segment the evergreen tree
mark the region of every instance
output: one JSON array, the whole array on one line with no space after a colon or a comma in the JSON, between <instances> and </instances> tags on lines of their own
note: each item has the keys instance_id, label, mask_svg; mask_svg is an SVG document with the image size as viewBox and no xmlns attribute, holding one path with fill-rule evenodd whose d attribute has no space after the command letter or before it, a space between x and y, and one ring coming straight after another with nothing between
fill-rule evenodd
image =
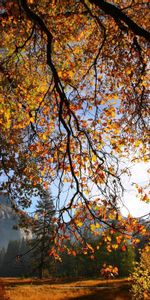
<instances>
[{"instance_id":1,"label":"evergreen tree","mask_svg":"<svg viewBox=\"0 0 150 300\"><path fill-rule=\"evenodd\" d=\"M32 228L33 236L34 237L32 241L31 245L33 249L32 254L34 259L33 260L34 270L38 270L38 274L39 278L42 278L44 269L49 268L50 268L52 261L48 254L48 252L52 246L53 242L52 242L54 230L54 224L53 219L55 212L52 198L51 194L47 191L42 191L41 194L40 200L37 202L36 211L34 219Z\"/></svg>"},{"instance_id":2,"label":"evergreen tree","mask_svg":"<svg viewBox=\"0 0 150 300\"><path fill-rule=\"evenodd\" d=\"M112 265L113 267L117 266L119 270L119 277L123 277L128 276L133 269L133 265L135 260L135 256L134 249L131 245L127 243L127 247L126 251L123 251L119 248L110 252L107 251L106 246L102 241L102 237L100 235L99 239L94 240L92 237L88 240L90 244L95 250L93 254L89 251L83 252L79 250L80 245L74 243L74 251L77 255L68 255L67 251L66 253L61 254L62 262L56 262L56 276L72 276L79 277L81 276L86 277L90 277L100 276L100 271L105 263L107 265ZM66 245L68 249L71 249L71 245L67 241ZM96 245L102 243L96 250Z\"/></svg>"},{"instance_id":3,"label":"evergreen tree","mask_svg":"<svg viewBox=\"0 0 150 300\"><path fill-rule=\"evenodd\" d=\"M17 259L19 251L19 241L9 241L9 242L6 253L4 257L3 262L1 268L2 272L1 276L18 276L18 263Z\"/></svg>"},{"instance_id":4,"label":"evergreen tree","mask_svg":"<svg viewBox=\"0 0 150 300\"><path fill-rule=\"evenodd\" d=\"M29 244L27 240L23 239L19 241L14 241L10 240L7 249L3 248L0 251L0 276L25 276L30 275L30 270L29 266L31 265L31 254Z\"/></svg>"},{"instance_id":5,"label":"evergreen tree","mask_svg":"<svg viewBox=\"0 0 150 300\"><path fill-rule=\"evenodd\" d=\"M5 248L2 248L0 251L0 275L2 272L2 266L5 255L6 251L5 252Z\"/></svg>"},{"instance_id":6,"label":"evergreen tree","mask_svg":"<svg viewBox=\"0 0 150 300\"><path fill-rule=\"evenodd\" d=\"M28 240L23 238L20 242L18 257L17 257L18 262L19 276L30 276L31 274L31 267L30 269L31 263L31 254L29 242Z\"/></svg>"}]
</instances>

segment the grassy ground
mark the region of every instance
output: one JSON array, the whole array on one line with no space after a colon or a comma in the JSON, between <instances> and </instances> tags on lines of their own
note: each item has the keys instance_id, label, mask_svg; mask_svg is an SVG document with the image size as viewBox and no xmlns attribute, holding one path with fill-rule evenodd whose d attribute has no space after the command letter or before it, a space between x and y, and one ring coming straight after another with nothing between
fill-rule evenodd
<instances>
[{"instance_id":1,"label":"grassy ground","mask_svg":"<svg viewBox=\"0 0 150 300\"><path fill-rule=\"evenodd\" d=\"M62 282L59 280L43 280L29 279L7 278L2 278L1 282L1 286L5 286L5 294L1 300L9 299L10 300L74 300L78 300L76 299L85 300L83 299L90 300L131 300L129 293L130 282L127 280L122 279L118 280L83 280L71 282Z\"/></svg>"}]
</instances>

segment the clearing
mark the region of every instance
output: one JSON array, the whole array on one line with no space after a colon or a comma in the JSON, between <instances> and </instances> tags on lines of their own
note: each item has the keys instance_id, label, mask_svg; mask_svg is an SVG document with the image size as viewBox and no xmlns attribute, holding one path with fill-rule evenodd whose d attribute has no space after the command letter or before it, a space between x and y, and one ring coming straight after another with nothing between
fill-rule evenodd
<instances>
[{"instance_id":1,"label":"clearing","mask_svg":"<svg viewBox=\"0 0 150 300\"><path fill-rule=\"evenodd\" d=\"M104 280L95 279L89 280L81 280L68 282L63 280L57 279L45 279L41 280L35 279L5 278L0 278L0 284L2 292L0 299L3 300L9 299L10 300L73 300L77 299L84 300L84 299L91 300L130 300L131 298L129 291L130 287L130 283L128 279Z\"/></svg>"}]
</instances>

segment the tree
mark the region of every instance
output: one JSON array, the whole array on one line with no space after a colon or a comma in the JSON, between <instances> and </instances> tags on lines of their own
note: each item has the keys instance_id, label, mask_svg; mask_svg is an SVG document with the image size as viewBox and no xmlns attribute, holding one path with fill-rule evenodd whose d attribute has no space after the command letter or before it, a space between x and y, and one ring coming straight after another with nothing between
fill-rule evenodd
<instances>
[{"instance_id":1,"label":"tree","mask_svg":"<svg viewBox=\"0 0 150 300\"><path fill-rule=\"evenodd\" d=\"M14 241L16 240L11 241L10 239L6 252L3 248L0 253L0 276L13 276L11 277L20 276L27 276L31 275L31 259L28 242L26 239L21 239L18 241ZM27 254L25 255L21 255L25 253Z\"/></svg>"},{"instance_id":2,"label":"tree","mask_svg":"<svg viewBox=\"0 0 150 300\"><path fill-rule=\"evenodd\" d=\"M19 275L20 276L29 276L27 277L31 276L32 272L32 267L31 269L32 261L32 254L30 250L29 239L26 238L25 240L24 238L20 241L20 245L18 255L17 257L18 261L18 265L20 266Z\"/></svg>"},{"instance_id":3,"label":"tree","mask_svg":"<svg viewBox=\"0 0 150 300\"><path fill-rule=\"evenodd\" d=\"M150 253L149 249L150 245L147 244L147 246L145 246L141 253L141 258L140 262L136 264L135 268L131 276L132 282L132 286L131 293L134 299L142 300L143 299L149 299L150 295Z\"/></svg>"},{"instance_id":4,"label":"tree","mask_svg":"<svg viewBox=\"0 0 150 300\"><path fill-rule=\"evenodd\" d=\"M32 231L33 235L33 239L30 243L30 245L34 247L31 249L32 253L33 261L33 265L34 269L39 271L38 272L39 278L42 278L44 269L49 268L52 266L52 259L49 255L49 252L53 245L53 243L54 237L53 237L55 225L54 224L54 207L52 198L50 193L46 191L47 192L43 191L45 192L42 192L40 200L38 200L36 208L35 217L33 221Z\"/></svg>"},{"instance_id":5,"label":"tree","mask_svg":"<svg viewBox=\"0 0 150 300\"><path fill-rule=\"evenodd\" d=\"M56 204L57 210L58 224L64 234L66 215L72 222L73 232L80 231L80 226L86 219L76 220L80 217L79 209L85 210L84 216L90 220L92 225L94 220L110 227L110 235L117 231L121 234L128 232L132 238L132 231L144 231L130 215L126 221L121 217L119 210L122 193L121 174L125 171L120 162L127 157L132 157L135 161L141 159L148 161L148 44L150 39L148 2L140 1L125 1L71 0L67 1L63 0L51 1L23 0L9 1L2 1L1 17L2 21L2 44L0 69L3 89L0 110L0 123L2 128L0 137L1 151L1 161L0 166L2 174L5 174L5 180L2 184L2 188L8 190L12 200L25 207L31 205L31 195L39 193L41 184L46 188L53 183L57 187ZM143 201L147 201L149 197L145 193L141 195ZM116 223L108 223L109 219L117 220ZM56 248L63 242L56 241Z\"/></svg>"},{"instance_id":6,"label":"tree","mask_svg":"<svg viewBox=\"0 0 150 300\"><path fill-rule=\"evenodd\" d=\"M12 241L10 240L8 245L7 250L3 259L1 267L1 276L10 276L14 277L15 276L19 276L19 274L17 258L19 251L19 241L12 240Z\"/></svg>"},{"instance_id":7,"label":"tree","mask_svg":"<svg viewBox=\"0 0 150 300\"><path fill-rule=\"evenodd\" d=\"M6 254L5 248L1 248L0 253L0 270L3 262L3 260L5 256L5 252Z\"/></svg>"},{"instance_id":8,"label":"tree","mask_svg":"<svg viewBox=\"0 0 150 300\"><path fill-rule=\"evenodd\" d=\"M120 246L120 248L114 249L110 252L107 251L106 246L103 242L102 236L100 236L95 239L92 237L88 239L88 243L92 246L94 251L91 253L90 249L82 249L78 243L74 243L73 251L72 246L69 240L66 244L66 250L61 256L62 261L55 264L56 268L55 271L55 275L60 276L81 277L93 277L101 275L105 277L112 275L112 270L116 271L117 269L117 274L113 274L121 277L125 277L130 275L133 270L133 265L135 261L135 256L134 249L131 245L127 244L127 250L123 251Z\"/></svg>"}]
</instances>

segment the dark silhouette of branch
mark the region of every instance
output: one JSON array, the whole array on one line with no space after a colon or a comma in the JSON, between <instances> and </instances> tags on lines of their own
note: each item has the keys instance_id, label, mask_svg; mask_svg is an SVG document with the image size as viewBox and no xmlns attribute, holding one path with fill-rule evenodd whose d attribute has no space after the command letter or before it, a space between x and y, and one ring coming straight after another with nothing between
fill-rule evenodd
<instances>
[{"instance_id":1,"label":"dark silhouette of branch","mask_svg":"<svg viewBox=\"0 0 150 300\"><path fill-rule=\"evenodd\" d=\"M148 41L150 41L150 32L141 27L136 23L128 16L118 7L114 6L114 5L103 0L90 0L89 2L96 5L97 6L102 10L106 13L104 14L110 15L116 22L123 21L134 34L140 36L144 38Z\"/></svg>"}]
</instances>

